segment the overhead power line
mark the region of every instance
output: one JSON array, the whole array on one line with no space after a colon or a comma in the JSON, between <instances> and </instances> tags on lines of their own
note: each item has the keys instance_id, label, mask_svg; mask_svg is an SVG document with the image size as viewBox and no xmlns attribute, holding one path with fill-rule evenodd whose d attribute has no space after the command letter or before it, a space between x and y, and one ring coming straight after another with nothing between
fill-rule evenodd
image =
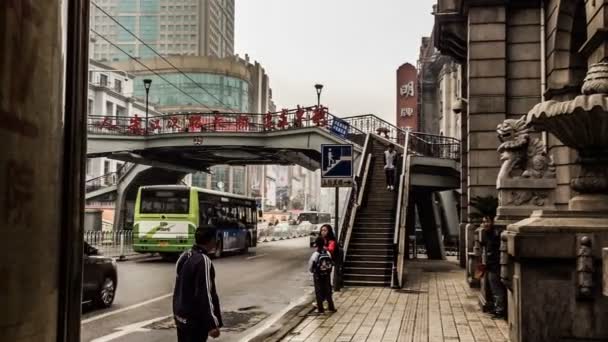
<instances>
[{"instance_id":1,"label":"overhead power line","mask_svg":"<svg viewBox=\"0 0 608 342\"><path fill-rule=\"evenodd\" d=\"M158 56L169 65L189 80L199 88L201 89L217 101L221 105L225 108L230 110L230 107L224 103L212 93L206 89L199 83L193 79L180 69L172 63L165 57L159 53L159 52L144 41L133 32L122 24L118 20L97 4L95 2L91 2L94 6L107 16L119 26L124 30L134 37L134 38L145 46Z\"/></svg>"},{"instance_id":2,"label":"overhead power line","mask_svg":"<svg viewBox=\"0 0 608 342\"><path fill-rule=\"evenodd\" d=\"M175 88L179 91L192 99L199 104L208 109L213 110L209 106L201 102L170 81L154 70L149 67L138 59L130 54L122 48L113 42L105 36L99 33L93 29L89 29L94 33L106 41L113 46L145 68Z\"/></svg>"}]
</instances>

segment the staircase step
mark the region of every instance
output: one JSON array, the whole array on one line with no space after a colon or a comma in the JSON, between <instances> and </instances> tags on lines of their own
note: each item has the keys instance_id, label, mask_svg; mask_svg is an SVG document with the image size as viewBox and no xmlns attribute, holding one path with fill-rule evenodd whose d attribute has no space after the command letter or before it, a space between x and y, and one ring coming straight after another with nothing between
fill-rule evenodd
<instances>
[{"instance_id":1,"label":"staircase step","mask_svg":"<svg viewBox=\"0 0 608 342\"><path fill-rule=\"evenodd\" d=\"M391 273L387 274L377 275L371 274L351 273L344 273L344 280L347 281L380 281L384 282L389 281L390 283L391 277Z\"/></svg>"},{"instance_id":2,"label":"staircase step","mask_svg":"<svg viewBox=\"0 0 608 342\"><path fill-rule=\"evenodd\" d=\"M347 287L390 287L390 281L368 281L348 280L344 280L344 285Z\"/></svg>"},{"instance_id":3,"label":"staircase step","mask_svg":"<svg viewBox=\"0 0 608 342\"><path fill-rule=\"evenodd\" d=\"M355 263L360 262L391 262L392 264L393 256L391 255L364 255L362 250L360 254L350 254L351 252L349 249L349 253L346 258L347 258L346 262L351 262Z\"/></svg>"},{"instance_id":4,"label":"staircase step","mask_svg":"<svg viewBox=\"0 0 608 342\"><path fill-rule=\"evenodd\" d=\"M356 261L348 260L344 263L344 267L362 267L360 268L370 267L374 268L377 267L381 267L385 268L387 267L392 268L392 260L365 260L367 261L360 260Z\"/></svg>"},{"instance_id":5,"label":"staircase step","mask_svg":"<svg viewBox=\"0 0 608 342\"><path fill-rule=\"evenodd\" d=\"M350 242L351 246L355 246L361 244L385 244L387 243L392 245L393 241L393 237L391 236L379 237L371 237L363 235L359 235L361 236L354 237Z\"/></svg>"},{"instance_id":6,"label":"staircase step","mask_svg":"<svg viewBox=\"0 0 608 342\"><path fill-rule=\"evenodd\" d=\"M366 268L358 267L345 267L344 270L345 274L356 274L365 275L382 276L391 275L392 267L384 268L380 268L364 267Z\"/></svg>"},{"instance_id":7,"label":"staircase step","mask_svg":"<svg viewBox=\"0 0 608 342\"><path fill-rule=\"evenodd\" d=\"M376 256L380 256L382 257L387 256L391 256L392 258L393 253L393 249L391 248L374 249L366 248L359 248L361 247L352 248L349 244L349 248L347 252L348 253L347 258L348 260L349 255L358 256L369 256L371 257Z\"/></svg>"},{"instance_id":8,"label":"staircase step","mask_svg":"<svg viewBox=\"0 0 608 342\"><path fill-rule=\"evenodd\" d=\"M393 239L394 232L381 232L363 233L359 231L353 231L352 238L353 240L360 239Z\"/></svg>"}]
</instances>

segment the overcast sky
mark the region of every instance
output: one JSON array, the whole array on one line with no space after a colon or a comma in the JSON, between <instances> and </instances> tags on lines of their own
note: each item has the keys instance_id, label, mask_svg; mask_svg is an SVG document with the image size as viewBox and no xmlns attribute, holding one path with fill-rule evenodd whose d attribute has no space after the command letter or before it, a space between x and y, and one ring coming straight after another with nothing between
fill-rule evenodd
<instances>
[{"instance_id":1,"label":"overcast sky","mask_svg":"<svg viewBox=\"0 0 608 342\"><path fill-rule=\"evenodd\" d=\"M313 85L318 82L325 85L322 96L322 103L329 107L332 113L344 116L374 113L394 123L396 100L396 68L406 62L416 64L421 37L430 35L433 24L432 8L433 0L236 0L236 53L243 55L247 53L262 64L269 76L274 98L278 108L316 104L316 95Z\"/></svg>"}]
</instances>

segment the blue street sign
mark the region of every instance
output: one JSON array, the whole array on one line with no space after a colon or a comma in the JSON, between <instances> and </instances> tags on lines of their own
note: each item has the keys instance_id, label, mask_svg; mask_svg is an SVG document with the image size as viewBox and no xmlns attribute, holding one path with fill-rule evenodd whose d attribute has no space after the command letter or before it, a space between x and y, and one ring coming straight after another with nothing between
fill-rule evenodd
<instances>
[{"instance_id":1,"label":"blue street sign","mask_svg":"<svg viewBox=\"0 0 608 342\"><path fill-rule=\"evenodd\" d=\"M353 178L353 146L349 144L322 144L321 181L321 187L348 187L352 186Z\"/></svg>"},{"instance_id":2,"label":"blue street sign","mask_svg":"<svg viewBox=\"0 0 608 342\"><path fill-rule=\"evenodd\" d=\"M334 117L332 121L332 124L330 128L330 131L336 135L340 136L342 138L346 138L350 127L349 123L341 119Z\"/></svg>"}]
</instances>

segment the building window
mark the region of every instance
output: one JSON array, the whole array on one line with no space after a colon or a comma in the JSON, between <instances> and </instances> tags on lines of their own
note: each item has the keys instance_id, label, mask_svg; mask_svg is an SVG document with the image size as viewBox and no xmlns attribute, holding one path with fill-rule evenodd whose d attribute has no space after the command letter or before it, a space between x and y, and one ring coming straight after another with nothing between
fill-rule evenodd
<instances>
[{"instance_id":1,"label":"building window","mask_svg":"<svg viewBox=\"0 0 608 342\"><path fill-rule=\"evenodd\" d=\"M93 115L93 107L94 101L92 99L88 99L88 103L87 110L88 115Z\"/></svg>"},{"instance_id":2,"label":"building window","mask_svg":"<svg viewBox=\"0 0 608 342\"><path fill-rule=\"evenodd\" d=\"M122 81L117 79L115 79L114 82L114 90L119 93L122 93Z\"/></svg>"},{"instance_id":3,"label":"building window","mask_svg":"<svg viewBox=\"0 0 608 342\"><path fill-rule=\"evenodd\" d=\"M243 167L234 167L233 170L233 193L243 195L245 195L245 168Z\"/></svg>"},{"instance_id":4,"label":"building window","mask_svg":"<svg viewBox=\"0 0 608 342\"><path fill-rule=\"evenodd\" d=\"M216 166L211 169L213 173L212 178L211 190L225 191L229 191L228 183L229 180L228 177L229 166Z\"/></svg>"},{"instance_id":5,"label":"building window","mask_svg":"<svg viewBox=\"0 0 608 342\"><path fill-rule=\"evenodd\" d=\"M122 107L117 105L116 108L116 116L119 117L123 117L127 116L126 109L127 108Z\"/></svg>"},{"instance_id":6,"label":"building window","mask_svg":"<svg viewBox=\"0 0 608 342\"><path fill-rule=\"evenodd\" d=\"M207 174L205 173L200 172L198 173L192 174L192 186L200 187L202 188L206 188L207 184Z\"/></svg>"},{"instance_id":7,"label":"building window","mask_svg":"<svg viewBox=\"0 0 608 342\"><path fill-rule=\"evenodd\" d=\"M100 77L100 85L103 86L107 86L108 84L108 76L103 74L101 74Z\"/></svg>"},{"instance_id":8,"label":"building window","mask_svg":"<svg viewBox=\"0 0 608 342\"><path fill-rule=\"evenodd\" d=\"M104 175L108 174L109 172L110 174L110 161L106 161L108 160L104 161Z\"/></svg>"},{"instance_id":9,"label":"building window","mask_svg":"<svg viewBox=\"0 0 608 342\"><path fill-rule=\"evenodd\" d=\"M113 110L113 103L109 102L106 102L106 116L112 116L114 115Z\"/></svg>"}]
</instances>

